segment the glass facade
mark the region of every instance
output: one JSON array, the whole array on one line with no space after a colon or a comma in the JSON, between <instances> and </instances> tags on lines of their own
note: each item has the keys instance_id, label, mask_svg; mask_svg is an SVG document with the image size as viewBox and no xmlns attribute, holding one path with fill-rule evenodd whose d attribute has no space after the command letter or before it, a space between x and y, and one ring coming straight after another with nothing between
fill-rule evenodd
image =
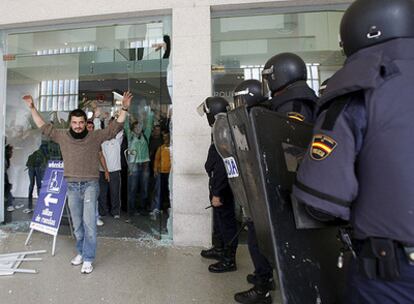
<instances>
[{"instance_id":1,"label":"glass facade","mask_svg":"<svg viewBox=\"0 0 414 304\"><path fill-rule=\"evenodd\" d=\"M104 127L108 124L109 118L116 115L122 104L118 94L128 90L134 95L133 103L129 111L131 124L138 121L144 124L150 113L154 118L154 124L160 124L163 130L167 132L171 105L170 87L166 71L171 69L165 46L158 51L154 44L164 43L166 33L171 33L171 17L163 17L162 20L146 23L90 27L76 29L56 30L11 34L7 35L7 90L5 116L5 134L8 143L14 147L14 151L9 172L10 181L13 185L12 195L17 198L27 198L28 194L29 179L26 169L26 159L42 144L48 144L49 159L57 159L61 156L55 145L42 136L35 126L21 97L29 94L33 96L37 107L47 122L51 122L58 128L68 128L68 113L73 109L82 108L95 123L95 130ZM152 198L148 197L148 209ZM150 196L154 193L153 189L149 189Z\"/></svg>"},{"instance_id":2,"label":"glass facade","mask_svg":"<svg viewBox=\"0 0 414 304\"><path fill-rule=\"evenodd\" d=\"M308 83L314 90L318 91L320 83L329 77L342 66L345 58L339 47L339 25L343 12L331 11L315 12L259 15L255 16L227 17L213 18L211 23L212 41L212 78L214 95L224 97L231 101L234 87L243 80L252 79L261 80L261 72L266 61L276 54L284 52L292 52L298 54L306 62L308 70Z\"/></svg>"}]
</instances>

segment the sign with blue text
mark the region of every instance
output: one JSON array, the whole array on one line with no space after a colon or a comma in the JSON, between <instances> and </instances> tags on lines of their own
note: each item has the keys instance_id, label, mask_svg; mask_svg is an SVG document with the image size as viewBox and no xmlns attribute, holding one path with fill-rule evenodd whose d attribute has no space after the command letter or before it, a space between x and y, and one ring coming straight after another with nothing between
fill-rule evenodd
<instances>
[{"instance_id":1,"label":"sign with blue text","mask_svg":"<svg viewBox=\"0 0 414 304\"><path fill-rule=\"evenodd\" d=\"M235 159L233 157L229 157L223 159L227 173L228 178L234 178L239 176L239 173Z\"/></svg>"},{"instance_id":2,"label":"sign with blue text","mask_svg":"<svg viewBox=\"0 0 414 304\"><path fill-rule=\"evenodd\" d=\"M30 226L31 229L39 231L56 236L59 228L64 208L67 188L66 182L64 178L63 161L49 161L42 182L41 188Z\"/></svg>"}]
</instances>

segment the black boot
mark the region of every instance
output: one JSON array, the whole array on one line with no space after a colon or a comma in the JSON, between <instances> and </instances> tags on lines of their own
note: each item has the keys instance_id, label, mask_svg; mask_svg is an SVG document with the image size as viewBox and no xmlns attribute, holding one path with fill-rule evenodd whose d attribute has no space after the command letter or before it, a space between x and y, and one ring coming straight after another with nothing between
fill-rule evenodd
<instances>
[{"instance_id":1,"label":"black boot","mask_svg":"<svg viewBox=\"0 0 414 304\"><path fill-rule=\"evenodd\" d=\"M201 256L208 259L212 259L221 260L223 256L224 252L224 249L219 247L213 247L211 248L206 250L202 250L200 254L201 254Z\"/></svg>"},{"instance_id":2,"label":"black boot","mask_svg":"<svg viewBox=\"0 0 414 304\"><path fill-rule=\"evenodd\" d=\"M269 290L264 289L257 286L254 286L254 287L246 291L237 293L235 294L234 298L236 302L244 304L270 304L272 303L272 299Z\"/></svg>"},{"instance_id":3,"label":"black boot","mask_svg":"<svg viewBox=\"0 0 414 304\"><path fill-rule=\"evenodd\" d=\"M209 269L210 272L217 273L221 273L225 272L236 271L237 269L237 267L234 259L230 259L224 258L223 259L216 263L210 265L208 269Z\"/></svg>"},{"instance_id":4,"label":"black boot","mask_svg":"<svg viewBox=\"0 0 414 304\"><path fill-rule=\"evenodd\" d=\"M225 272L236 271L237 270L235 258L235 250L231 248L224 250L224 252L221 260L216 263L212 264L208 268L210 272L217 273L221 273Z\"/></svg>"},{"instance_id":5,"label":"black boot","mask_svg":"<svg viewBox=\"0 0 414 304\"><path fill-rule=\"evenodd\" d=\"M265 289L271 290L275 290L275 283L273 277L269 277L271 278L266 279L264 283L261 284L263 284ZM246 278L248 283L255 285L257 285L261 283L259 280L259 279L256 274L248 274Z\"/></svg>"}]
</instances>

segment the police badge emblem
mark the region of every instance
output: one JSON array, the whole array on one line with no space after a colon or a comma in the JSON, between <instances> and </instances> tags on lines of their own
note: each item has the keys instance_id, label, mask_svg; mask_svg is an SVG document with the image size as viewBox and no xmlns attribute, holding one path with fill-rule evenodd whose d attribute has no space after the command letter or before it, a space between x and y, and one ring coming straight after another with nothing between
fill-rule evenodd
<instances>
[{"instance_id":1,"label":"police badge emblem","mask_svg":"<svg viewBox=\"0 0 414 304\"><path fill-rule=\"evenodd\" d=\"M287 114L289 118L294 119L299 121L303 121L305 120L305 116L302 115L302 114L295 112L290 112Z\"/></svg>"},{"instance_id":2,"label":"police badge emblem","mask_svg":"<svg viewBox=\"0 0 414 304\"><path fill-rule=\"evenodd\" d=\"M328 136L320 134L315 134L313 138L310 151L310 155L312 159L320 161L326 159L332 152L336 147L337 146L337 142L335 140Z\"/></svg>"}]
</instances>

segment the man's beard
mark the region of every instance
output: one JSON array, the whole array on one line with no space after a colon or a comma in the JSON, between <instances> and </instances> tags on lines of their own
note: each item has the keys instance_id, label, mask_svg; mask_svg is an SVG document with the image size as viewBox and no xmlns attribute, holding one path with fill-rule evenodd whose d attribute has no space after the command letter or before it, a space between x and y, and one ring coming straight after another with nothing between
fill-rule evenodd
<instances>
[{"instance_id":1,"label":"man's beard","mask_svg":"<svg viewBox=\"0 0 414 304\"><path fill-rule=\"evenodd\" d=\"M81 139L85 138L88 133L88 130L85 128L82 132L78 133L77 133L71 128L70 127L69 131L71 135L74 139Z\"/></svg>"}]
</instances>

